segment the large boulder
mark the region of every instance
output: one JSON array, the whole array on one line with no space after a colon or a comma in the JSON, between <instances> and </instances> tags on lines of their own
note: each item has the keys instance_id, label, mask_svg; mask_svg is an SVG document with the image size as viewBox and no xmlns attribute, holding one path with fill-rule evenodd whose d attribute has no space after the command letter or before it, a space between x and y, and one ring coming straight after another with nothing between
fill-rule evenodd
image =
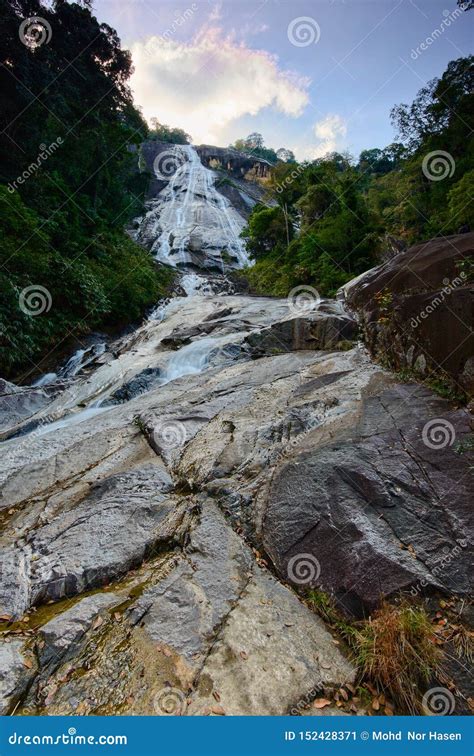
<instances>
[{"instance_id":1,"label":"large boulder","mask_svg":"<svg viewBox=\"0 0 474 756\"><path fill-rule=\"evenodd\" d=\"M468 594L472 562L469 545L472 522L470 507L470 490L472 455L468 451L472 428L467 410L450 410L449 404L418 385L394 384L362 401L355 424L326 443L310 443L310 435L304 450L294 455L276 470L272 481L263 523L264 546L282 578L299 587L319 586L331 594L343 610L358 617L375 608L383 598L405 591L416 595L436 590Z\"/></svg>"},{"instance_id":2,"label":"large boulder","mask_svg":"<svg viewBox=\"0 0 474 756\"><path fill-rule=\"evenodd\" d=\"M474 292L472 281L472 268L474 264L474 233L436 238L403 251L384 264L369 271L343 287L342 293L349 307L358 313L368 347L372 355L396 369L412 369L421 376L442 378L446 375L470 396L474 391L474 351L473 318Z\"/></svg>"}]
</instances>

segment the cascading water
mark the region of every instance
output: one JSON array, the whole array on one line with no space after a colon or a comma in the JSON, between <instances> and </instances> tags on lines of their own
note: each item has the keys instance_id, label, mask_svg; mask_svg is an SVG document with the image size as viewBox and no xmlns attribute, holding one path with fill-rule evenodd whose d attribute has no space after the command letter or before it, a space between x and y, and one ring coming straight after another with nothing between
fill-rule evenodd
<instances>
[{"instance_id":1,"label":"cascading water","mask_svg":"<svg viewBox=\"0 0 474 756\"><path fill-rule=\"evenodd\" d=\"M215 186L217 174L203 165L196 150L190 145L173 145L169 150L170 160L174 160L175 171L169 182L152 203L152 207L143 219L137 236L138 240L150 247L157 260L181 268L192 267L222 271L242 267L249 262L240 234L245 224L244 220L226 198L218 192Z\"/></svg>"},{"instance_id":2,"label":"cascading water","mask_svg":"<svg viewBox=\"0 0 474 756\"><path fill-rule=\"evenodd\" d=\"M191 145L170 145L168 153L174 157L176 169L167 185L152 202L151 208L142 219L135 239L147 245L158 260L183 269L179 284L186 297L176 296L166 303L161 304L149 315L147 323L154 322L157 326L180 311L185 299L203 300L234 293L234 285L224 274L226 270L244 266L249 263L240 234L246 222L225 197L218 192L215 186L217 174L203 165L196 150ZM164 385L181 377L200 373L216 360L221 363L229 358L224 349L233 336L200 338L170 354L157 383ZM109 410L112 406L107 402L111 388L86 395L76 407L68 401L61 405L62 392L58 396L59 412L65 412L62 417L44 414L38 417L36 435L41 435L86 421L98 414ZM89 347L77 350L57 372L41 376L34 385L38 388L52 384L65 384L69 391L80 379L81 371L106 350L106 343L97 343ZM196 300L196 312L201 312L201 307ZM207 274L208 269L215 273Z\"/></svg>"}]
</instances>

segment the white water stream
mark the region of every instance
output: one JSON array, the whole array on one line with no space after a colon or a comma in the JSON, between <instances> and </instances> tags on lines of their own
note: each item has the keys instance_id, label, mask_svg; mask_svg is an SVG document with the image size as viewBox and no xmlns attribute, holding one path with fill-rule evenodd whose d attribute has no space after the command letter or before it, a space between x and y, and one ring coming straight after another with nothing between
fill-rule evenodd
<instances>
[{"instance_id":1,"label":"white water stream","mask_svg":"<svg viewBox=\"0 0 474 756\"><path fill-rule=\"evenodd\" d=\"M191 145L170 145L169 151L175 158L177 169L168 184L154 200L152 208L142 220L137 239L148 244L158 260L183 269L180 285L187 297L176 297L160 305L151 314L147 320L160 324L179 311L185 301L195 297L202 301L209 297L232 293L233 285L222 274L228 268L237 268L249 263L240 233L245 224L244 220L231 204L215 187L217 174L203 166L196 150ZM221 337L204 337L171 352L158 383L163 385L186 375L198 374L207 368L211 354L230 339ZM106 349L106 344L99 343L76 351L57 373L48 373L40 377L33 385L37 388L72 379L79 380L76 375ZM62 428L78 424L110 409L110 405L102 406L109 392L78 410L71 407L64 416L49 423L46 415L33 432L37 435L43 435ZM222 270L221 276L215 275L209 279L204 273L195 273L200 269Z\"/></svg>"},{"instance_id":2,"label":"white water stream","mask_svg":"<svg viewBox=\"0 0 474 756\"><path fill-rule=\"evenodd\" d=\"M196 150L190 145L171 145L167 153L176 169L170 181L153 202L152 208L143 219L137 238L148 245L158 261L184 268L190 265L199 268L223 271L228 268L241 267L249 263L244 244L239 236L246 222L226 198L215 187L217 174L203 165Z\"/></svg>"}]
</instances>

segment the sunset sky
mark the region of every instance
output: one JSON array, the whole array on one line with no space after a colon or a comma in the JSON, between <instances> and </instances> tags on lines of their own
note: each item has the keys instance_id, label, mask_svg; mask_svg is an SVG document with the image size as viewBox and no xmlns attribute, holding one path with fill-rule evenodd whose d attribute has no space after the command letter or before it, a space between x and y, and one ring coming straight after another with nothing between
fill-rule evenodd
<instances>
[{"instance_id":1,"label":"sunset sky","mask_svg":"<svg viewBox=\"0 0 474 756\"><path fill-rule=\"evenodd\" d=\"M441 75L450 60L472 53L474 11L459 13L455 0L225 0L217 3L205 0L96 0L94 7L98 19L116 28L124 45L132 51L135 68L132 84L136 102L148 119L155 115L161 122L186 129L196 143L227 144L254 131L262 132L267 146L292 148L299 159L313 158L334 150L348 150L356 156L364 148L383 147L395 138L388 114L395 103L411 101L419 89L431 78Z\"/></svg>"}]
</instances>

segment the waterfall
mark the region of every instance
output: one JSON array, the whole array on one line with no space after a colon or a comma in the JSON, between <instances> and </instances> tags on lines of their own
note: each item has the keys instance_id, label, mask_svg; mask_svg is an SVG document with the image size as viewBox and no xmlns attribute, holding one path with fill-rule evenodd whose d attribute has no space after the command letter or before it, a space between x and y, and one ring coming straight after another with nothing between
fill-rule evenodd
<instances>
[{"instance_id":1,"label":"waterfall","mask_svg":"<svg viewBox=\"0 0 474 756\"><path fill-rule=\"evenodd\" d=\"M227 269L243 267L249 262L240 234L245 224L244 220L227 199L216 190L215 183L217 174L203 165L195 148L190 145L169 145L168 156L176 170L167 185L151 203L151 208L143 220L137 236L138 240L150 247L157 260L181 268L190 267L208 269L223 272Z\"/></svg>"}]
</instances>

